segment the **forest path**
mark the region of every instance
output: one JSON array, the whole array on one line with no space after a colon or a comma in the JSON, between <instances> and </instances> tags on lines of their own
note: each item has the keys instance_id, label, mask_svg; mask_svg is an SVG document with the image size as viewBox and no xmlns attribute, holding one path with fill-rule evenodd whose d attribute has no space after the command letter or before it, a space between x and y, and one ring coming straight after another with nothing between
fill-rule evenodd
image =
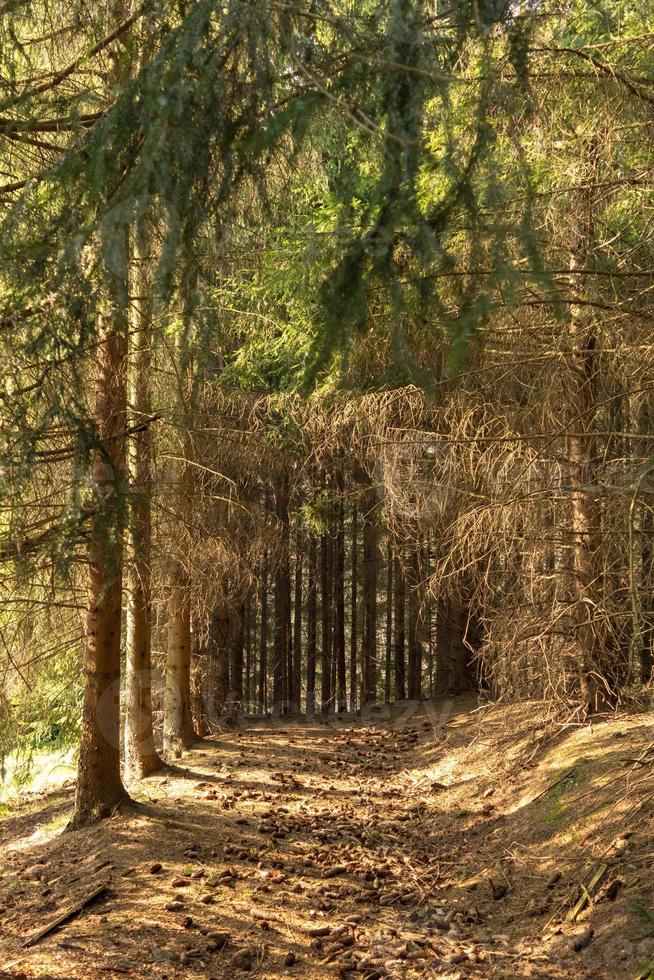
<instances>
[{"instance_id":1,"label":"forest path","mask_svg":"<svg viewBox=\"0 0 654 980\"><path fill-rule=\"evenodd\" d=\"M544 920L553 909L537 907L547 897L552 864L522 873L507 857L519 847L491 801L500 789L489 777L483 745L472 756L470 746L479 741L479 726L470 701L456 700L373 723L259 725L206 740L185 756L183 769L146 780L138 789L144 812L120 814L88 830L61 835L67 797L57 800L29 826L24 815L10 843L6 820L0 895L0 965L13 977L91 978L113 976L172 978L259 976L263 978L392 977L614 977L634 975L588 961L561 936L548 946L542 938ZM25 937L106 880L108 893L30 950L19 947Z\"/></svg>"}]
</instances>

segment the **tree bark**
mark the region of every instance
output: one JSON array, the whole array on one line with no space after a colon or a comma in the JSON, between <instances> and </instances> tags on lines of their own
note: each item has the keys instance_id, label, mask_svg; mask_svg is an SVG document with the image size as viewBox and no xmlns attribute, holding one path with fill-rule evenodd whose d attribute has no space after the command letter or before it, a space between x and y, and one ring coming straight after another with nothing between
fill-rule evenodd
<instances>
[{"instance_id":1,"label":"tree bark","mask_svg":"<svg viewBox=\"0 0 654 980\"><path fill-rule=\"evenodd\" d=\"M191 746L194 739L191 708L191 625L189 588L184 569L178 562L174 560L170 575L168 610L166 673L164 696L164 728L163 739L165 756L179 757L183 749Z\"/></svg>"},{"instance_id":2,"label":"tree bark","mask_svg":"<svg viewBox=\"0 0 654 980\"><path fill-rule=\"evenodd\" d=\"M597 407L597 335L595 326L584 303L575 303L570 306L569 333L572 346L571 375L568 403L571 431L568 436L568 449L571 483L572 564L578 658L577 671L582 704L589 712L599 708L600 681L606 681L602 667L602 640L593 620L601 611L601 597L597 594L602 572L598 565L600 516L595 486L597 463L597 441L594 432ZM571 268L575 273L589 266L594 228L592 180L595 160L591 160L587 169L588 186L579 196L575 240L571 254ZM586 292L586 276L575 274L571 278L570 287L575 296ZM591 147L591 157L595 157L595 150Z\"/></svg>"},{"instance_id":3,"label":"tree bark","mask_svg":"<svg viewBox=\"0 0 654 980\"><path fill-rule=\"evenodd\" d=\"M408 699L418 700L421 696L423 651L423 593L421 551L420 546L417 542L412 544L409 557L408 573Z\"/></svg>"},{"instance_id":4,"label":"tree bark","mask_svg":"<svg viewBox=\"0 0 654 980\"><path fill-rule=\"evenodd\" d=\"M391 538L389 533L387 545L387 567L386 590L386 623L385 646L385 667L384 688L385 702L390 704L392 687L393 637L393 555Z\"/></svg>"},{"instance_id":5,"label":"tree bark","mask_svg":"<svg viewBox=\"0 0 654 980\"><path fill-rule=\"evenodd\" d=\"M336 691L337 709L339 713L347 711L346 651L345 650L345 597L344 576L345 554L344 508L342 479L339 479L339 498L336 510L336 529L334 555L334 657L336 668Z\"/></svg>"},{"instance_id":6,"label":"tree bark","mask_svg":"<svg viewBox=\"0 0 654 980\"><path fill-rule=\"evenodd\" d=\"M128 779L140 779L161 768L164 764L155 747L153 729L151 689L151 539L152 453L150 422L151 415L152 325L149 282L144 272L145 257L136 251L138 269L136 296L131 299L135 319L133 337L129 391L133 428L142 427L130 437L129 464L132 491L129 530L131 561L128 574L124 753L125 774Z\"/></svg>"},{"instance_id":7,"label":"tree bark","mask_svg":"<svg viewBox=\"0 0 654 980\"><path fill-rule=\"evenodd\" d=\"M358 672L357 667L358 631L357 615L358 611L358 510L355 502L352 509L351 548L351 573L350 638L350 710L355 712L357 705Z\"/></svg>"},{"instance_id":8,"label":"tree bark","mask_svg":"<svg viewBox=\"0 0 654 980\"><path fill-rule=\"evenodd\" d=\"M331 528L330 522L327 532L321 535L321 620L322 624L321 637L321 711L323 715L327 715L332 705L331 675L332 645L332 597L331 593L333 558L333 544L330 532Z\"/></svg>"},{"instance_id":9,"label":"tree bark","mask_svg":"<svg viewBox=\"0 0 654 980\"><path fill-rule=\"evenodd\" d=\"M267 660L268 638L268 552L266 548L262 559L260 583L260 606L261 612L259 658L258 691L259 691L258 702L260 714L264 714L267 710L268 705L267 700L268 669Z\"/></svg>"},{"instance_id":10,"label":"tree bark","mask_svg":"<svg viewBox=\"0 0 654 980\"><path fill-rule=\"evenodd\" d=\"M306 691L306 712L307 718L313 718L315 714L315 690L316 668L317 632L317 549L315 537L309 539L308 552L307 624L307 647L306 668L307 672Z\"/></svg>"},{"instance_id":11,"label":"tree bark","mask_svg":"<svg viewBox=\"0 0 654 980\"><path fill-rule=\"evenodd\" d=\"M367 493L366 510L363 521L363 603L364 607L362 677L362 705L374 703L377 698L377 597L379 534L374 491Z\"/></svg>"},{"instance_id":12,"label":"tree bark","mask_svg":"<svg viewBox=\"0 0 654 980\"><path fill-rule=\"evenodd\" d=\"M231 633L230 654L230 699L242 702L244 698L243 679L245 629L245 602L241 602L235 615L230 618Z\"/></svg>"},{"instance_id":13,"label":"tree bark","mask_svg":"<svg viewBox=\"0 0 654 980\"><path fill-rule=\"evenodd\" d=\"M69 826L80 827L108 815L120 804L129 800L120 775L120 669L124 532L127 491L126 482L127 376L128 367L129 295L128 277L130 239L127 227L115 243L111 269L107 269L109 287L106 310L99 319L95 369L94 416L96 441L91 462L91 476L93 501L88 553L88 584L89 600L86 620L85 681L81 736L74 812ZM109 75L108 88L117 90L127 81L131 68L131 58L120 58ZM111 11L115 23L120 23L124 16L123 3L113 0Z\"/></svg>"},{"instance_id":14,"label":"tree bark","mask_svg":"<svg viewBox=\"0 0 654 980\"><path fill-rule=\"evenodd\" d=\"M394 622L395 626L394 637L394 697L397 702L406 699L405 668L405 580L403 564L400 556L396 553L394 559Z\"/></svg>"},{"instance_id":15,"label":"tree bark","mask_svg":"<svg viewBox=\"0 0 654 980\"><path fill-rule=\"evenodd\" d=\"M295 579L294 584L294 615L293 638L293 687L294 697L291 710L299 713L301 704L302 658L302 622L303 600L303 573L302 540L298 530L296 545Z\"/></svg>"},{"instance_id":16,"label":"tree bark","mask_svg":"<svg viewBox=\"0 0 654 980\"><path fill-rule=\"evenodd\" d=\"M92 460L93 512L89 549L89 600L86 627L85 688L75 805L71 826L78 827L110 814L117 805L129 799L120 776L120 667L124 517L126 496L125 431L127 426L126 395L128 320L127 279L127 244L125 240L121 275L113 277L111 295L112 309L102 318L98 338L95 391L95 424L98 443Z\"/></svg>"}]
</instances>

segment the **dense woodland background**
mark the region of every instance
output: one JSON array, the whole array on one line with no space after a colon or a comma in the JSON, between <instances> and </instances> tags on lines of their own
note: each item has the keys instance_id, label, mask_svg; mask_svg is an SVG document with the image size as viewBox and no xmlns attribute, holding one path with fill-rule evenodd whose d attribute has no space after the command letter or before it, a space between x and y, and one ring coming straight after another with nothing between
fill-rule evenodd
<instances>
[{"instance_id":1,"label":"dense woodland background","mask_svg":"<svg viewBox=\"0 0 654 980\"><path fill-rule=\"evenodd\" d=\"M0 285L1 403L0 758L81 741L76 822L92 819L124 798L123 780L146 774L225 720L237 700L247 712L330 716L383 702L477 689L499 699L541 699L581 715L626 701L651 681L654 628L654 353L652 348L654 28L648 2L426 3L416 0L348 2L74 2L0 3Z\"/></svg>"}]
</instances>

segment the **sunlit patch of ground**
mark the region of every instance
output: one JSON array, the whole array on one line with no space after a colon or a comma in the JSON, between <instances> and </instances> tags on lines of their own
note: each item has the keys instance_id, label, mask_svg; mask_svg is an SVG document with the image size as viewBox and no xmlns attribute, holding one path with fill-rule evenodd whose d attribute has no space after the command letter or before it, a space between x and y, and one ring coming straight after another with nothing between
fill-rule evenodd
<instances>
[{"instance_id":1,"label":"sunlit patch of ground","mask_svg":"<svg viewBox=\"0 0 654 980\"><path fill-rule=\"evenodd\" d=\"M651 867L654 838L651 715L635 714L575 727L546 722L540 705L477 709L471 700L456 699L419 709L396 709L368 724L258 726L203 742L183 760L184 769L152 777L131 790L144 807L73 834L60 834L72 806L71 790L0 822L0 966L30 977L85 978L120 976L167 978L294 977L497 978L636 978L654 954L646 918L634 911L654 909ZM20 945L50 918L106 881L107 893L32 949ZM605 871L575 923L568 917L585 884L605 865Z\"/></svg>"}]
</instances>

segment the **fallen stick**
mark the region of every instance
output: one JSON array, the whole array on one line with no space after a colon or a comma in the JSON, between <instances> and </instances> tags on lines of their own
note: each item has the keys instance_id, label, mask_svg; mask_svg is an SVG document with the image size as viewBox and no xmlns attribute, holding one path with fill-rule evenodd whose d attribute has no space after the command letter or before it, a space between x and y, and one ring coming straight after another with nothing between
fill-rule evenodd
<instances>
[{"instance_id":1,"label":"fallen stick","mask_svg":"<svg viewBox=\"0 0 654 980\"><path fill-rule=\"evenodd\" d=\"M27 938L23 944L23 948L30 947L36 944L83 909L94 900L106 891L109 884L107 881L98 886L92 891L31 936Z\"/></svg>"}]
</instances>

